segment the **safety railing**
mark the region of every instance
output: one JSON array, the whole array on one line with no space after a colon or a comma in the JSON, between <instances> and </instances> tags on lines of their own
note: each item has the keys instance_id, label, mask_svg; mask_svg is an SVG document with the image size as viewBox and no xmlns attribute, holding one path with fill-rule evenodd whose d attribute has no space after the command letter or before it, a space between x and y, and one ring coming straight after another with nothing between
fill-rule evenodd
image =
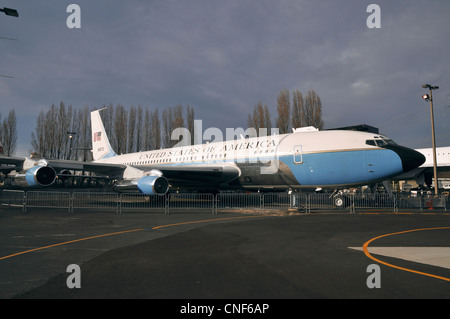
<instances>
[{"instance_id":1,"label":"safety railing","mask_svg":"<svg viewBox=\"0 0 450 319\"><path fill-rule=\"evenodd\" d=\"M194 210L197 212L208 212L214 214L215 210L215 198L213 194L207 193L179 193L177 194L170 194L168 198L167 209L167 214L180 213L186 213Z\"/></svg>"},{"instance_id":2,"label":"safety railing","mask_svg":"<svg viewBox=\"0 0 450 319\"><path fill-rule=\"evenodd\" d=\"M28 191L25 196L25 200L23 208L25 212L29 207L42 208L64 208L71 212L71 198L70 193L62 192L57 192L35 191Z\"/></svg>"},{"instance_id":3,"label":"safety railing","mask_svg":"<svg viewBox=\"0 0 450 319\"><path fill-rule=\"evenodd\" d=\"M422 211L447 211L448 201L448 196L425 196L421 197L401 196L392 196L388 194L346 194L340 195L321 193L284 192L280 193L220 193L215 195L208 193L184 193L164 195L148 195L133 193L77 192L29 191L4 190L0 191L0 203L2 207L22 207L24 212L33 208L56 208L65 209L69 212L88 209L113 211L117 213L142 212L171 214L178 213L201 212L214 214L230 212L269 214L283 212L292 212L311 213L324 211L331 212L374 212L379 211L397 212L401 209L418 209Z\"/></svg>"},{"instance_id":4,"label":"safety railing","mask_svg":"<svg viewBox=\"0 0 450 319\"><path fill-rule=\"evenodd\" d=\"M263 196L259 193L220 193L216 195L216 214L218 211L227 212L233 211L234 212L238 211L251 210L256 210L262 213L262 202Z\"/></svg>"},{"instance_id":5,"label":"safety railing","mask_svg":"<svg viewBox=\"0 0 450 319\"><path fill-rule=\"evenodd\" d=\"M167 213L167 202L168 198L164 195L148 195L136 193L121 193L119 198L118 209L118 213L131 212L139 212L146 211L144 212L163 213Z\"/></svg>"},{"instance_id":6,"label":"safety railing","mask_svg":"<svg viewBox=\"0 0 450 319\"><path fill-rule=\"evenodd\" d=\"M2 190L0 193L0 200L1 206L12 207L22 207L24 206L25 198L25 192L22 190Z\"/></svg>"},{"instance_id":7,"label":"safety railing","mask_svg":"<svg viewBox=\"0 0 450 319\"><path fill-rule=\"evenodd\" d=\"M119 203L119 193L111 193L77 192L73 192L71 199L71 209L72 213L75 209L92 209L92 208L100 210L112 210L117 212Z\"/></svg>"}]
</instances>

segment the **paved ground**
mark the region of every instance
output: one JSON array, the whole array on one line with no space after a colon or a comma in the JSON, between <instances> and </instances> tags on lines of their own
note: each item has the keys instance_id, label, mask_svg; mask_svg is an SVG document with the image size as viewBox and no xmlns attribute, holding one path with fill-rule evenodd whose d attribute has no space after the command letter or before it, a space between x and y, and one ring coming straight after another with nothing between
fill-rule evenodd
<instances>
[{"instance_id":1,"label":"paved ground","mask_svg":"<svg viewBox=\"0 0 450 319\"><path fill-rule=\"evenodd\" d=\"M170 215L137 213L120 215L90 211L72 214L55 211L38 211L27 213L0 210L0 298L113 298L242 299L367 298L450 298L450 267L430 265L397 258L372 255L390 266L372 260L362 252L348 247L361 247L371 239L370 247L428 247L448 247L450 235L450 213L357 214L302 214L290 216L256 216L237 214L184 214ZM66 280L71 274L65 270L70 263L80 265L81 288L68 289ZM83 240L11 256L16 253L79 239ZM367 283L370 276L381 284L381 288L369 288ZM372 263L380 266L379 276L366 270ZM392 234L378 239L373 238L387 234ZM85 239L97 235L108 236Z\"/></svg>"}]
</instances>

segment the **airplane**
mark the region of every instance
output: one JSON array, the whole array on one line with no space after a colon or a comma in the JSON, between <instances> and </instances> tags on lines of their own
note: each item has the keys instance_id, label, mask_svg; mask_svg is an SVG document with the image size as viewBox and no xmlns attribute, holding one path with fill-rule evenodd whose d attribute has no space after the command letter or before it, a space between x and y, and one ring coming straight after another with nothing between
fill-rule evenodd
<instances>
[{"instance_id":1,"label":"airplane","mask_svg":"<svg viewBox=\"0 0 450 319\"><path fill-rule=\"evenodd\" d=\"M433 148L421 148L415 150L423 154L426 160L423 164L416 168L400 175L395 178L395 180L415 180L420 186L426 185L429 189L433 182L433 177L434 173L433 170L434 166L433 155ZM450 179L450 147L436 147L436 158L437 174L439 179Z\"/></svg>"},{"instance_id":2,"label":"airplane","mask_svg":"<svg viewBox=\"0 0 450 319\"><path fill-rule=\"evenodd\" d=\"M310 189L335 189L374 184L388 179L418 167L425 162L425 157L417 151L397 144L387 137L379 134L357 131L331 130L321 131L311 128L294 129L292 133L229 140L118 155L112 149L99 113L102 109L91 112L92 144L93 162L86 162L59 160L36 160L32 167L25 166L31 162L14 163L19 172L14 179L17 185L25 187L49 186L55 183L56 178L67 176L71 170L85 170L104 176L114 181L113 189L118 192L133 192L164 195L171 190L183 189L216 191L227 190L250 190L264 191ZM6 162L3 156L0 163Z\"/></svg>"}]
</instances>

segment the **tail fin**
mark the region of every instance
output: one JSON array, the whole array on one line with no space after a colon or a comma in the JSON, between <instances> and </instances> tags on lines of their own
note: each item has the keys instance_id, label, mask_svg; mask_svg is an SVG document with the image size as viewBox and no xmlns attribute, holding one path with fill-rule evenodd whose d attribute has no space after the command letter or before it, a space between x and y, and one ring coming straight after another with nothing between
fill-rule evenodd
<instances>
[{"instance_id":1,"label":"tail fin","mask_svg":"<svg viewBox=\"0 0 450 319\"><path fill-rule=\"evenodd\" d=\"M117 155L113 150L110 144L104 128L104 126L101 118L99 112L101 109L91 112L91 120L92 140L92 144L93 160L95 161L101 159L109 158Z\"/></svg>"}]
</instances>

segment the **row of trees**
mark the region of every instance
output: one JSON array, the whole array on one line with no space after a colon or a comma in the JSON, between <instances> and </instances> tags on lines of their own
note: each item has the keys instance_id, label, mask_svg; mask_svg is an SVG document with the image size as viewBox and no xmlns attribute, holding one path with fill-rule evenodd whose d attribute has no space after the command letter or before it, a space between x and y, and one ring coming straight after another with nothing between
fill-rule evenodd
<instances>
[{"instance_id":1,"label":"row of trees","mask_svg":"<svg viewBox=\"0 0 450 319\"><path fill-rule=\"evenodd\" d=\"M75 159L77 155L83 154L83 159L90 160L91 158L89 150L91 144L90 119L90 109L86 106L81 109L74 109L71 105L67 107L62 101L58 107L53 104L47 112L41 111L37 119L35 131L31 135L31 144L33 149L39 156L47 158L64 159Z\"/></svg>"},{"instance_id":2,"label":"row of trees","mask_svg":"<svg viewBox=\"0 0 450 319\"><path fill-rule=\"evenodd\" d=\"M7 117L6 116L2 122L1 120L2 116L0 113L0 140L3 145L3 154L9 156L13 156L16 150L17 144L17 125L16 116L13 108L9 113Z\"/></svg>"},{"instance_id":3,"label":"row of trees","mask_svg":"<svg viewBox=\"0 0 450 319\"><path fill-rule=\"evenodd\" d=\"M186 127L193 133L194 119L194 109L188 105L185 109L182 105L164 109L161 117L158 109L150 110L141 106L132 106L128 109L121 105L110 105L100 113L112 148L119 154L171 147L179 141L171 139L171 132L178 127ZM71 105L67 106L62 101L58 107L53 104L47 112L41 111L38 117L35 130L32 134L31 146L42 157L60 159L76 159L91 160L91 131L90 112L94 110L86 106L81 109L74 109ZM186 121L184 114L186 109Z\"/></svg>"},{"instance_id":4,"label":"row of trees","mask_svg":"<svg viewBox=\"0 0 450 319\"><path fill-rule=\"evenodd\" d=\"M112 147L119 154L171 147L180 141L171 139L172 130L179 127L186 127L191 133L191 144L194 144L194 107L178 105L174 107L166 108L160 113L157 108L150 110L139 105L127 108L119 104L115 106L111 103L101 113L104 125ZM91 129L90 112L94 110L87 106L79 109L67 106L62 102L57 106L53 104L47 112L41 111L36 122L36 127L31 137L31 146L38 155L45 158L91 160ZM280 134L289 133L291 128L313 126L323 129L321 100L317 93L311 89L303 96L299 90L295 90L292 94L286 89L282 89L277 97L277 111L278 117L272 122L268 106L259 101L254 107L253 113L249 114L247 120L248 127L254 127L257 131L261 128L267 128L269 135L271 127L278 127ZM13 156L16 150L17 134L15 113L12 109L2 122L0 117L0 138L3 143L4 155Z\"/></svg>"},{"instance_id":5,"label":"row of trees","mask_svg":"<svg viewBox=\"0 0 450 319\"><path fill-rule=\"evenodd\" d=\"M322 107L320 98L314 90L309 90L304 97L299 90L295 90L292 94L292 108L291 105L290 92L286 89L282 89L277 97L277 112L278 116L275 121L275 125L279 130L279 134L289 133L291 128L298 128L308 126L313 126L319 129L323 129L322 111ZM248 127L254 127L257 131L261 128L267 128L269 134L272 127L272 122L268 106L259 101L255 106L253 112L248 115L247 121Z\"/></svg>"}]
</instances>

